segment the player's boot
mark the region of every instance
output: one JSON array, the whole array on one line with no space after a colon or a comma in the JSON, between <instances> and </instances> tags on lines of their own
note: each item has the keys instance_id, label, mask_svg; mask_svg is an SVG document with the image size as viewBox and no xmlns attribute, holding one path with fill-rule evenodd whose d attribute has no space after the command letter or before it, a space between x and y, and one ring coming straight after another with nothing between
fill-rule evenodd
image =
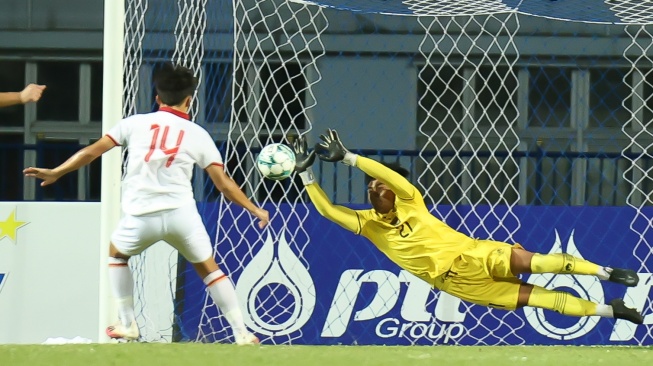
<instances>
[{"instance_id":1,"label":"player's boot","mask_svg":"<svg viewBox=\"0 0 653 366\"><path fill-rule=\"evenodd\" d=\"M114 325L110 326L106 328L106 333L110 338L117 339L121 339L125 340L130 341L138 339L140 335L138 327L136 322L134 321L129 328L120 323L120 322Z\"/></svg>"},{"instance_id":2,"label":"player's boot","mask_svg":"<svg viewBox=\"0 0 653 366\"><path fill-rule=\"evenodd\" d=\"M615 299L610 302L613 312L615 319L624 319L636 324L643 324L644 317L635 309L626 307L623 299Z\"/></svg>"},{"instance_id":3,"label":"player's boot","mask_svg":"<svg viewBox=\"0 0 653 366\"><path fill-rule=\"evenodd\" d=\"M612 268L612 270L610 273L609 281L624 285L628 287L634 287L638 285L639 279L637 272L629 269Z\"/></svg>"},{"instance_id":4,"label":"player's boot","mask_svg":"<svg viewBox=\"0 0 653 366\"><path fill-rule=\"evenodd\" d=\"M246 333L235 336L237 346L238 345L255 345L260 343L259 339L254 334L247 332Z\"/></svg>"}]
</instances>

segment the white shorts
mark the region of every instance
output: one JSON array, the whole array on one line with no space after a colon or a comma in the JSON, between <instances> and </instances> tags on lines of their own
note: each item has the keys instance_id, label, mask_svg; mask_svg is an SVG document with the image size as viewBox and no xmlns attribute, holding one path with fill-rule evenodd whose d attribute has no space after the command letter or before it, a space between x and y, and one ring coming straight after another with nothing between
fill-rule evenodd
<instances>
[{"instance_id":1,"label":"white shorts","mask_svg":"<svg viewBox=\"0 0 653 366\"><path fill-rule=\"evenodd\" d=\"M192 263L197 263L211 258L213 253L211 242L197 209L195 203L172 210L159 212L145 215L133 216L125 214L121 219L118 226L112 234L111 240L116 249L122 254L130 256L137 255L156 242L163 240L179 251L185 259Z\"/></svg>"}]
</instances>

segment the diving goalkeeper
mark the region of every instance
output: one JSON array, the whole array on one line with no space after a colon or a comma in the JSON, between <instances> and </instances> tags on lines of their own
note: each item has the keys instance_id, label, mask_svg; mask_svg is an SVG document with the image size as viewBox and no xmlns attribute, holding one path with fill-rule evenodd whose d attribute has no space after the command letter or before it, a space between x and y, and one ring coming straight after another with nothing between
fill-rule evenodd
<instances>
[{"instance_id":1,"label":"diving goalkeeper","mask_svg":"<svg viewBox=\"0 0 653 366\"><path fill-rule=\"evenodd\" d=\"M568 254L540 254L527 251L519 244L512 245L496 241L475 239L456 231L430 213L419 191L406 179L409 171L397 165L386 166L373 160L351 153L344 147L335 130L329 130L315 150L308 152L306 139L300 136L293 143L297 158L296 170L299 174L313 203L320 214L350 231L367 238L394 263L438 289L471 303L508 310L528 306L552 310L568 316L597 316L627 320L636 324L643 324L643 317L636 309L628 308L622 299L614 299L608 304L598 304L575 296L567 292L550 290L521 281L517 276L524 273L544 273L590 275L630 287L636 286L639 278L634 270L604 267ZM368 195L373 209L355 210L333 204L316 182L311 167L317 154L322 161L334 162L339 161L362 170L368 177Z\"/></svg>"}]
</instances>

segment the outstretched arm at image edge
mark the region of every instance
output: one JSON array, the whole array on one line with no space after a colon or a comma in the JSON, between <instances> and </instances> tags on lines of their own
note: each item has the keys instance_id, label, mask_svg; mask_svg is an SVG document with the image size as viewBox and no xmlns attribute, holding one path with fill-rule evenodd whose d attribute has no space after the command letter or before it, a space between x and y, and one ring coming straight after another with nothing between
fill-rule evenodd
<instances>
[{"instance_id":1,"label":"outstretched arm at image edge","mask_svg":"<svg viewBox=\"0 0 653 366\"><path fill-rule=\"evenodd\" d=\"M6 107L19 104L23 104L31 102L35 102L39 100L43 92L46 87L45 85L29 84L22 91L18 92L0 92L0 107Z\"/></svg>"},{"instance_id":2,"label":"outstretched arm at image edge","mask_svg":"<svg viewBox=\"0 0 653 366\"><path fill-rule=\"evenodd\" d=\"M18 92L2 92L4 93L0 93L0 108L19 104L22 104L22 101L20 97L20 93Z\"/></svg>"},{"instance_id":3,"label":"outstretched arm at image edge","mask_svg":"<svg viewBox=\"0 0 653 366\"><path fill-rule=\"evenodd\" d=\"M411 200L415 198L416 188L404 177L374 160L360 156L359 155L356 160L356 166L368 175L377 179L385 184L395 193L397 197L403 200Z\"/></svg>"},{"instance_id":4,"label":"outstretched arm at image edge","mask_svg":"<svg viewBox=\"0 0 653 366\"><path fill-rule=\"evenodd\" d=\"M356 211L343 206L333 204L328 198L324 192L316 182L305 186L311 200L320 214L326 218L336 223L346 229L357 234L360 234L361 228L360 218Z\"/></svg>"},{"instance_id":5,"label":"outstretched arm at image edge","mask_svg":"<svg viewBox=\"0 0 653 366\"><path fill-rule=\"evenodd\" d=\"M43 180L40 186L45 186L53 183L62 176L70 172L75 171L84 166L89 164L106 152L116 146L114 140L107 136L104 136L94 143L85 147L74 154L63 163L54 169L50 169L30 167L24 170L24 174L29 177L35 177Z\"/></svg>"}]
</instances>

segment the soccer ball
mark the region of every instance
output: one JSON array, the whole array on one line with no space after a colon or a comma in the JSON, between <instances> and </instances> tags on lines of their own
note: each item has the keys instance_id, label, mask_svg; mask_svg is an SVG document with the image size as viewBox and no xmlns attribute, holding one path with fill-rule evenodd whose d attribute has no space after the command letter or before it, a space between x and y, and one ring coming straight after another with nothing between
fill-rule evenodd
<instances>
[{"instance_id":1,"label":"soccer ball","mask_svg":"<svg viewBox=\"0 0 653 366\"><path fill-rule=\"evenodd\" d=\"M296 163L295 155L289 147L283 144L277 143L267 145L263 148L257 158L257 166L262 175L267 179L276 180L282 180L289 177L293 171Z\"/></svg>"}]
</instances>

